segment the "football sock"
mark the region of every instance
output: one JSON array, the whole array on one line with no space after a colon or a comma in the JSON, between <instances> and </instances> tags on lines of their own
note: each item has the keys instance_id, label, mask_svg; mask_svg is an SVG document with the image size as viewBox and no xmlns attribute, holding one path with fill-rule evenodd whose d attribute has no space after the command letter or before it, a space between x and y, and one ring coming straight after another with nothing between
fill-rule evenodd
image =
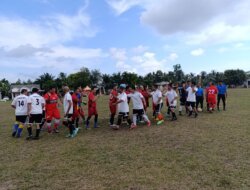
<instances>
[{"instance_id":1,"label":"football sock","mask_svg":"<svg viewBox=\"0 0 250 190\"><path fill-rule=\"evenodd\" d=\"M31 136L32 136L32 127L30 126L28 126L27 131L28 131L28 135Z\"/></svg>"},{"instance_id":2,"label":"football sock","mask_svg":"<svg viewBox=\"0 0 250 190\"><path fill-rule=\"evenodd\" d=\"M137 114L133 114L133 124L136 125L137 123Z\"/></svg>"}]
</instances>

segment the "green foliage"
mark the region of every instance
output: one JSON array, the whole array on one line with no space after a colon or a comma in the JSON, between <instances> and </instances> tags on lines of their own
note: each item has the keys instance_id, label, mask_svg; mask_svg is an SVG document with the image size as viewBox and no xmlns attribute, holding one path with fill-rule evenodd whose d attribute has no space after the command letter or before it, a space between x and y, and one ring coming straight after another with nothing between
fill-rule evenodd
<instances>
[{"instance_id":1,"label":"green foliage","mask_svg":"<svg viewBox=\"0 0 250 190\"><path fill-rule=\"evenodd\" d=\"M225 82L230 85L242 85L247 78L247 77L246 73L242 70L236 69L238 70L226 70L224 73L225 78Z\"/></svg>"},{"instance_id":2,"label":"green foliage","mask_svg":"<svg viewBox=\"0 0 250 190\"><path fill-rule=\"evenodd\" d=\"M4 80L3 78L0 82L0 92L2 95L2 97L11 95L9 94L10 90L10 85L9 81L4 78Z\"/></svg>"}]
</instances>

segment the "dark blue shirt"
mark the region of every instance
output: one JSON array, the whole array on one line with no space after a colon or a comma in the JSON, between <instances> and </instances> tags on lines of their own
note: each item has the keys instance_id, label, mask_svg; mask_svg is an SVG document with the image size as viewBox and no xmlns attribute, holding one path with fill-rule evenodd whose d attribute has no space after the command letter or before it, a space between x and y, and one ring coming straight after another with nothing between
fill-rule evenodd
<instances>
[{"instance_id":1,"label":"dark blue shirt","mask_svg":"<svg viewBox=\"0 0 250 190\"><path fill-rule=\"evenodd\" d=\"M227 86L224 84L220 85L217 86L218 92L218 94L225 95L227 91Z\"/></svg>"},{"instance_id":2,"label":"dark blue shirt","mask_svg":"<svg viewBox=\"0 0 250 190\"><path fill-rule=\"evenodd\" d=\"M203 88L199 87L196 93L196 96L203 96Z\"/></svg>"}]
</instances>

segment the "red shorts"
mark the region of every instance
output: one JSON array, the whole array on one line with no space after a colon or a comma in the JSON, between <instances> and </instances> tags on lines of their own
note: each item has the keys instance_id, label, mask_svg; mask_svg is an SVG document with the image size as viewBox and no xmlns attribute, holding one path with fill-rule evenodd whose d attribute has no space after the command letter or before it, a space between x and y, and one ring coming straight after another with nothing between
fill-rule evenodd
<instances>
[{"instance_id":1,"label":"red shorts","mask_svg":"<svg viewBox=\"0 0 250 190\"><path fill-rule=\"evenodd\" d=\"M84 115L85 115L83 110L81 106L78 110L79 116L84 117Z\"/></svg>"},{"instance_id":2,"label":"red shorts","mask_svg":"<svg viewBox=\"0 0 250 190\"><path fill-rule=\"evenodd\" d=\"M216 103L216 98L214 97L208 97L207 102L208 104L215 105Z\"/></svg>"},{"instance_id":3,"label":"red shorts","mask_svg":"<svg viewBox=\"0 0 250 190\"><path fill-rule=\"evenodd\" d=\"M51 121L53 118L56 119L60 119L60 113L58 109L47 109L46 112L46 119L47 121Z\"/></svg>"},{"instance_id":4,"label":"red shorts","mask_svg":"<svg viewBox=\"0 0 250 190\"><path fill-rule=\"evenodd\" d=\"M109 106L111 114L116 114L117 110L116 104L115 106L111 105Z\"/></svg>"},{"instance_id":5,"label":"red shorts","mask_svg":"<svg viewBox=\"0 0 250 190\"><path fill-rule=\"evenodd\" d=\"M88 117L92 117L91 116L99 114L97 112L97 111L96 107L89 107L88 110Z\"/></svg>"}]
</instances>

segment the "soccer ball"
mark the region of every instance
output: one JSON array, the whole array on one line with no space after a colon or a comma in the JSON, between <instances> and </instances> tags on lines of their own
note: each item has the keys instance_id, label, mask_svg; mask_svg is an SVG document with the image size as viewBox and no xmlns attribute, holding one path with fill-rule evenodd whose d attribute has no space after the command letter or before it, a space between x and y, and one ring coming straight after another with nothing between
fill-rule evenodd
<instances>
[{"instance_id":1,"label":"soccer ball","mask_svg":"<svg viewBox=\"0 0 250 190\"><path fill-rule=\"evenodd\" d=\"M164 119L163 115L160 113L159 113L157 117L158 121L160 121Z\"/></svg>"},{"instance_id":2,"label":"soccer ball","mask_svg":"<svg viewBox=\"0 0 250 190\"><path fill-rule=\"evenodd\" d=\"M203 111L202 108L198 108L197 110L198 112L202 112Z\"/></svg>"}]
</instances>

